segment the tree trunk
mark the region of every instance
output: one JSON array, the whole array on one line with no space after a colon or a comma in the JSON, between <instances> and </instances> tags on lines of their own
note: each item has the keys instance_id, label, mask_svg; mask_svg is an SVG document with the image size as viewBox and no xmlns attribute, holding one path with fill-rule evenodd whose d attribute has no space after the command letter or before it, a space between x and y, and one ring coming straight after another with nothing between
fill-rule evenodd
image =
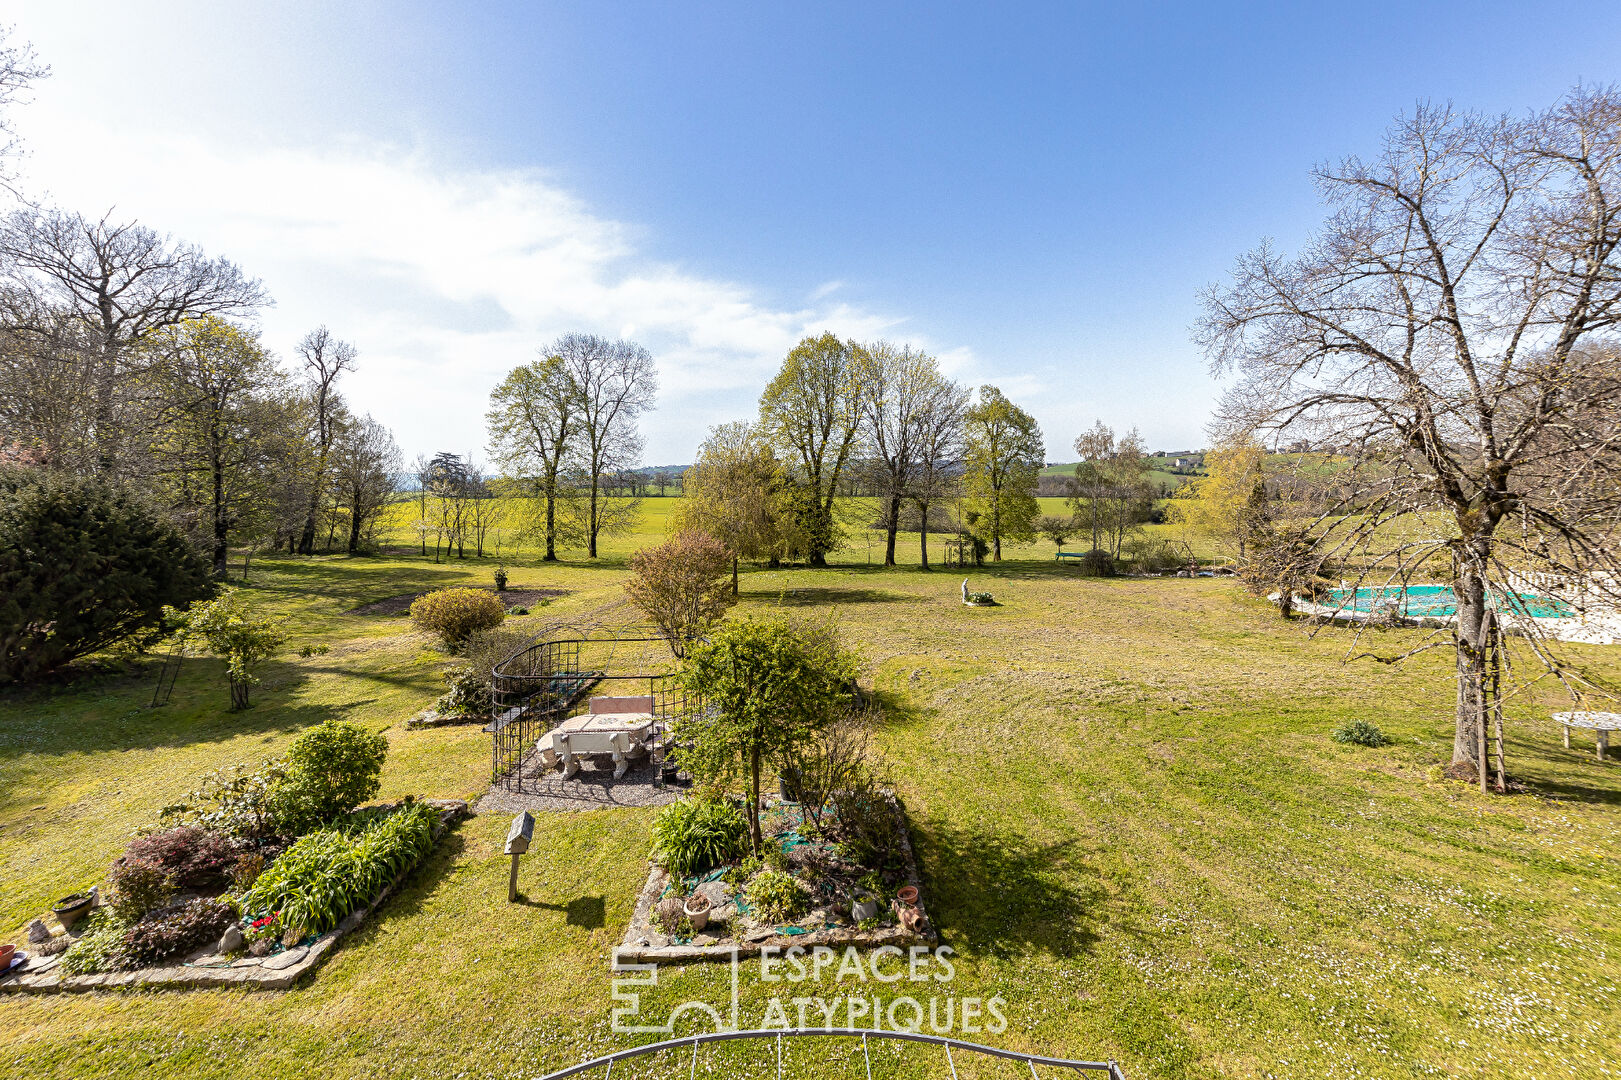
<instances>
[{"instance_id":1,"label":"tree trunk","mask_svg":"<svg viewBox=\"0 0 1621 1080\"><path fill-rule=\"evenodd\" d=\"M298 554L305 555L312 555L314 550L314 541L316 529L316 516L315 507L312 501L312 506L307 514L298 543Z\"/></svg>"},{"instance_id":2,"label":"tree trunk","mask_svg":"<svg viewBox=\"0 0 1621 1080\"><path fill-rule=\"evenodd\" d=\"M558 561L555 545L555 484L547 490L545 497L546 504L545 553L542 561Z\"/></svg>"},{"instance_id":3,"label":"tree trunk","mask_svg":"<svg viewBox=\"0 0 1621 1080\"><path fill-rule=\"evenodd\" d=\"M354 499L352 504L350 528L347 546L348 553L352 555L357 553L363 525L362 517L359 511L359 499Z\"/></svg>"},{"instance_id":4,"label":"tree trunk","mask_svg":"<svg viewBox=\"0 0 1621 1080\"><path fill-rule=\"evenodd\" d=\"M230 681L231 705L232 710L240 710L248 708L250 703L249 698L250 684L244 681L234 681Z\"/></svg>"},{"instance_id":5,"label":"tree trunk","mask_svg":"<svg viewBox=\"0 0 1621 1080\"><path fill-rule=\"evenodd\" d=\"M213 559L215 577L225 581L228 574L228 523L225 506L223 468L216 462L213 469L213 505L212 509Z\"/></svg>"},{"instance_id":6,"label":"tree trunk","mask_svg":"<svg viewBox=\"0 0 1621 1080\"><path fill-rule=\"evenodd\" d=\"M763 839L759 817L761 758L759 747L757 743L750 748L750 794L748 812L751 840L754 852L758 856L763 855Z\"/></svg>"},{"instance_id":7,"label":"tree trunk","mask_svg":"<svg viewBox=\"0 0 1621 1080\"><path fill-rule=\"evenodd\" d=\"M1455 629L1458 686L1453 765L1458 775L1464 771L1457 767L1467 763L1477 770L1485 768L1484 758L1486 665L1490 631L1485 582L1482 576L1472 565L1461 563L1455 573L1454 590L1457 601Z\"/></svg>"},{"instance_id":8,"label":"tree trunk","mask_svg":"<svg viewBox=\"0 0 1621 1080\"><path fill-rule=\"evenodd\" d=\"M920 545L921 569L927 571L931 570L929 559L928 546L928 503L919 503L920 519Z\"/></svg>"},{"instance_id":9,"label":"tree trunk","mask_svg":"<svg viewBox=\"0 0 1621 1080\"><path fill-rule=\"evenodd\" d=\"M901 500L899 492L890 495L886 524L886 552L884 565L888 568L893 568L896 564L896 548Z\"/></svg>"},{"instance_id":10,"label":"tree trunk","mask_svg":"<svg viewBox=\"0 0 1621 1080\"><path fill-rule=\"evenodd\" d=\"M734 600L739 597L739 559L735 554L732 561L732 592Z\"/></svg>"}]
</instances>

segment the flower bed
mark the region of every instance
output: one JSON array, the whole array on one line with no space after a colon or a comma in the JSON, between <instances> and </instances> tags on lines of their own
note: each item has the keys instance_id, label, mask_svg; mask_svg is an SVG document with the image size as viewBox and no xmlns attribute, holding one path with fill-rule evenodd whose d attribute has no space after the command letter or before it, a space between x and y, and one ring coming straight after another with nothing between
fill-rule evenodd
<instances>
[{"instance_id":1,"label":"flower bed","mask_svg":"<svg viewBox=\"0 0 1621 1080\"><path fill-rule=\"evenodd\" d=\"M906 889L920 890L922 885L900 802L885 792L884 808L895 816L899 831L896 856L886 871L875 871L850 860L835 843L802 835L798 804L773 799L762 812L762 820L771 822L767 842L781 853L777 866L751 871L747 859L689 878L674 877L662 866L654 865L636 902L630 925L613 958L618 962L730 959L732 948L750 955L767 946L827 946L935 945L939 938L920 899L912 905L916 926L903 926L896 897ZM703 928L684 927L669 917L675 910L670 900L685 901L682 908L705 907ZM866 893L877 903L876 915L857 921L853 903Z\"/></svg>"}]
</instances>

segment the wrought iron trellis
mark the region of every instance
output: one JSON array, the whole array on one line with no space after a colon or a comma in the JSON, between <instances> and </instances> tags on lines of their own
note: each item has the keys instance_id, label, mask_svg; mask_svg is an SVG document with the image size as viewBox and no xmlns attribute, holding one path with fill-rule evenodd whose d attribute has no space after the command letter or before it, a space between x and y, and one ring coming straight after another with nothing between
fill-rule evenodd
<instances>
[{"instance_id":1,"label":"wrought iron trellis","mask_svg":"<svg viewBox=\"0 0 1621 1080\"><path fill-rule=\"evenodd\" d=\"M741 1039L774 1039L776 1044L776 1075L780 1080L783 1070L783 1039L795 1037L829 1037L860 1038L869 1080L873 1076L871 1059L867 1052L868 1039L893 1040L943 1046L951 1077L957 1076L952 1048L970 1053L1025 1062L1033 1080L1041 1080L1036 1065L1078 1073L1097 1072L1105 1074L1109 1080L1125 1080L1123 1072L1115 1061L1089 1061L1066 1059L1009 1050L942 1036L905 1031L824 1028L820 1029L778 1029L714 1032L657 1042L613 1053L550 1073L542 1080L557 1080L605 1068L604 1078L611 1078L613 1066L616 1062L670 1050L692 1049L691 1074L696 1076L698 1046L703 1043Z\"/></svg>"},{"instance_id":2,"label":"wrought iron trellis","mask_svg":"<svg viewBox=\"0 0 1621 1080\"><path fill-rule=\"evenodd\" d=\"M652 700L652 713L665 728L686 711L686 697L671 675L644 670L621 671L624 652L634 652L631 667L644 668L647 646L664 647L665 638L649 627L632 624L619 626L561 626L544 631L492 668L492 716L486 730L492 734L492 783L521 793L537 756L536 745L541 736L572 716L585 711L585 697L594 690L613 696L649 696Z\"/></svg>"}]
</instances>

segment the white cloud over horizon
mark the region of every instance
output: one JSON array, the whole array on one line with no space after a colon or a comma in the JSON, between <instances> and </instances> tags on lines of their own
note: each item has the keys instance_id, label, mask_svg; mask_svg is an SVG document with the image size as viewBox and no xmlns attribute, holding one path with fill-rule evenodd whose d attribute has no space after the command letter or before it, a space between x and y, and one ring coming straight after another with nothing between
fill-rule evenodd
<instances>
[{"instance_id":1,"label":"white cloud over horizon","mask_svg":"<svg viewBox=\"0 0 1621 1080\"><path fill-rule=\"evenodd\" d=\"M425 150L350 141L334 148L211 145L191 136L94 130L81 118L65 125L36 114L21 125L31 151L23 180L30 195L91 216L112 208L115 220L133 219L230 259L263 282L276 303L260 316L267 343L285 357L303 333L322 323L358 348L361 362L346 391L352 407L388 423L408 455L442 449L482 452L487 394L505 373L563 332L582 331L636 339L654 354L661 382L658 410L643 421L649 464L686 463L709 425L752 415L758 393L795 341L827 329L858 339L897 335L927 349L931 343L904 333L904 319L833 298L842 283L829 281L792 306L765 301L758 289L645 256L636 243L640 229L601 216L538 169L482 170L447 166ZM966 379L976 365L968 349L944 350L942 367ZM125 166L110 172L97 165L110 159Z\"/></svg>"}]
</instances>

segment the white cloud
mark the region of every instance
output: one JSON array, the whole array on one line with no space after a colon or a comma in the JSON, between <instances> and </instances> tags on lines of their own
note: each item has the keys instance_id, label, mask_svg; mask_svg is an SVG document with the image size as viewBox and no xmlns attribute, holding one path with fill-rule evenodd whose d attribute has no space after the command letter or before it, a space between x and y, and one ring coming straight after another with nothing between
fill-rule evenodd
<instances>
[{"instance_id":1,"label":"white cloud","mask_svg":"<svg viewBox=\"0 0 1621 1080\"><path fill-rule=\"evenodd\" d=\"M573 330L636 338L656 356L661 380L660 409L645 422L650 463L686 462L707 425L751 414L759 390L798 338L827 329L855 339L896 334L902 320L829 299L840 283L830 281L792 311L763 303L747 285L698 274L639 255L629 226L600 217L537 170L481 171L446 169L426 153L383 146L347 146L336 149L212 146L190 137L91 131L80 119L68 124L30 123L30 186L61 205L93 214L116 203L116 217L136 219L232 259L262 279L277 303L263 318L267 341L285 353L306 330L323 323L361 349L361 366L348 387L352 403L391 424L406 451L479 450L488 391L503 374L560 333ZM970 364L965 349L946 355L953 368ZM108 159L122 163L116 171L95 167Z\"/></svg>"}]
</instances>

